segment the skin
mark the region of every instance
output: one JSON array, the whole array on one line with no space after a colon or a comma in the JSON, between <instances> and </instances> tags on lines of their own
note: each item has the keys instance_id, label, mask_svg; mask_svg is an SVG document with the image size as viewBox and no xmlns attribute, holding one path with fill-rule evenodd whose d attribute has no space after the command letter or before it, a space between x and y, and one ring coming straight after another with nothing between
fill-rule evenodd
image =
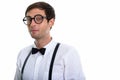
<instances>
[{"instance_id":1,"label":"skin","mask_svg":"<svg viewBox=\"0 0 120 80\"><path fill-rule=\"evenodd\" d=\"M31 36L31 37L35 39L35 43L37 47L38 48L42 48L43 47L51 41L50 31L50 27L51 29L54 24L54 20L53 17L50 21L49 19L49 23L46 18L44 18L42 23L38 24L35 23L33 19L30 25L27 25L28 27L29 32ZM43 16L46 16L44 10L41 10L36 8L34 9L33 9L26 13L28 14L25 15L30 16L33 18L36 14L39 14Z\"/></svg>"}]
</instances>

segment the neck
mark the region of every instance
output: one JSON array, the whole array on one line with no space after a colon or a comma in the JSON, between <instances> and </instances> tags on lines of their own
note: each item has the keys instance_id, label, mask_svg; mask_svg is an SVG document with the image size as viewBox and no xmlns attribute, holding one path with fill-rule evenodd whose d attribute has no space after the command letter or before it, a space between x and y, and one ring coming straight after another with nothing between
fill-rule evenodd
<instances>
[{"instance_id":1,"label":"neck","mask_svg":"<svg viewBox=\"0 0 120 80\"><path fill-rule=\"evenodd\" d=\"M37 48L41 48L48 44L51 40L52 38L50 36L45 38L35 40L35 44Z\"/></svg>"}]
</instances>

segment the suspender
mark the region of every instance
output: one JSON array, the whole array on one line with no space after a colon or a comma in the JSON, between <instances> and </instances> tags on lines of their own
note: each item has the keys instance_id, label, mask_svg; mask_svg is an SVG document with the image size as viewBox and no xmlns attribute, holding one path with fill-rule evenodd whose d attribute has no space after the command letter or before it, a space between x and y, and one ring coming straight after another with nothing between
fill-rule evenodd
<instances>
[{"instance_id":1,"label":"suspender","mask_svg":"<svg viewBox=\"0 0 120 80\"><path fill-rule=\"evenodd\" d=\"M58 42L53 53L50 65L49 72L48 80L52 80L52 72L54 60L59 46L61 44L59 43ZM31 51L30 51L24 62L21 72L21 80L23 80L23 74L25 66L29 57L30 57Z\"/></svg>"},{"instance_id":2,"label":"suspender","mask_svg":"<svg viewBox=\"0 0 120 80\"><path fill-rule=\"evenodd\" d=\"M31 51L30 51L24 62L21 72L21 80L23 80L23 74L26 63L29 57L30 57Z\"/></svg>"},{"instance_id":3,"label":"suspender","mask_svg":"<svg viewBox=\"0 0 120 80\"><path fill-rule=\"evenodd\" d=\"M52 58L49 70L49 75L48 80L52 80L52 73L53 65L56 54L57 51L60 44L59 42L56 46L52 56Z\"/></svg>"}]
</instances>

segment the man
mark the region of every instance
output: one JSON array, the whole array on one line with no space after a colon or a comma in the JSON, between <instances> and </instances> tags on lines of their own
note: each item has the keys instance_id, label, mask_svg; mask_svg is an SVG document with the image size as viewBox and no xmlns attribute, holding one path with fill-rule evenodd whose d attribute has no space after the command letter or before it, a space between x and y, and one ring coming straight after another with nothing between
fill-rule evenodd
<instances>
[{"instance_id":1,"label":"man","mask_svg":"<svg viewBox=\"0 0 120 80\"><path fill-rule=\"evenodd\" d=\"M34 3L29 6L28 7L25 13L25 16L23 20L24 22L28 27L29 32L31 36L31 37L35 39L34 44L31 45L21 50L18 56L17 63L17 67L16 74L14 80L85 80L82 70L78 53L77 52L73 47L63 44L59 43L54 41L50 35L50 31L52 27L54 24L55 18L55 14L54 10L52 6L45 2L38 2Z\"/></svg>"}]
</instances>

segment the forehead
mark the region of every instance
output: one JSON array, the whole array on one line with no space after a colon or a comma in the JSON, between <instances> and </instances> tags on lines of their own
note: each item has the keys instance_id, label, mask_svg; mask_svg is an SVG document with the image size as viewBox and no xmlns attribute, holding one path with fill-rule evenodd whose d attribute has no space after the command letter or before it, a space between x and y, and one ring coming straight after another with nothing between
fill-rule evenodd
<instances>
[{"instance_id":1,"label":"forehead","mask_svg":"<svg viewBox=\"0 0 120 80\"><path fill-rule=\"evenodd\" d=\"M37 9L39 8L33 8L35 9L31 9L31 10L27 12L26 16L29 16L33 17L37 14L39 14L43 16L47 16L45 15L45 11L43 10Z\"/></svg>"}]
</instances>

